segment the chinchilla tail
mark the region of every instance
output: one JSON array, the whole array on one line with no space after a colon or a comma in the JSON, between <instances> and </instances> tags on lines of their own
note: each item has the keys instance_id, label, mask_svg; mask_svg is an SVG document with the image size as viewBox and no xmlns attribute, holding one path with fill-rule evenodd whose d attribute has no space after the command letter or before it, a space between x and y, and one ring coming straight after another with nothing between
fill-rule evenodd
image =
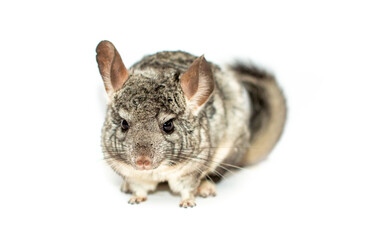
<instances>
[{"instance_id":1,"label":"chinchilla tail","mask_svg":"<svg viewBox=\"0 0 376 240\"><path fill-rule=\"evenodd\" d=\"M231 67L237 77L243 84L250 96L252 109L251 117L249 126L251 133L251 137L249 145L249 149L246 153L242 161L242 166L252 165L264 160L274 147L280 138L282 134L286 121L287 111L286 101L283 92L276 82L275 77L267 72L256 67L252 64L238 62L229 67Z\"/></svg>"}]
</instances>

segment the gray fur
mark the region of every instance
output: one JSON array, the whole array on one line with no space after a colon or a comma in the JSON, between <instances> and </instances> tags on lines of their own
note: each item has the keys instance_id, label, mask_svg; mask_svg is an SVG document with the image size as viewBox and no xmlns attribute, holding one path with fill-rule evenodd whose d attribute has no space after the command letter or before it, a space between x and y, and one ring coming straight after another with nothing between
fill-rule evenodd
<instances>
[{"instance_id":1,"label":"gray fur","mask_svg":"<svg viewBox=\"0 0 376 240\"><path fill-rule=\"evenodd\" d=\"M213 73L215 84L215 90L198 113L194 114L188 105L180 84L181 77L197 57L181 51L176 52L161 52L145 57L129 69L129 77L121 88L112 95L102 132L102 145L105 158L112 168L128 182L134 195L138 196L139 188L131 186L136 184L168 181L172 190L182 194L182 201L181 206L194 206L193 194L200 184L201 180L214 175L220 176L232 166L244 165L244 156L252 148L251 143L252 132L260 131L263 125L261 121L268 121L267 99L258 97L255 85L244 84L251 95L247 97L244 93L243 83L233 75L246 74L238 67L233 67L232 70L223 71L216 65L209 63ZM141 155L151 157L153 169L145 171L134 170L135 159ZM162 130L163 123L173 118L175 130L169 135ZM128 131L123 131L120 124L123 119L127 121L130 127ZM156 187L150 187L146 192Z\"/></svg>"}]
</instances>

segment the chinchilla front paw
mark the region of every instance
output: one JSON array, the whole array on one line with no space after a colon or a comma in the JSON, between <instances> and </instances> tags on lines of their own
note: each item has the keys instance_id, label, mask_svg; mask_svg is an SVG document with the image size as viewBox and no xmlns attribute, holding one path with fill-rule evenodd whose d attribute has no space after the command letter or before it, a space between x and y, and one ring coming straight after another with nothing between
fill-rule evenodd
<instances>
[{"instance_id":1,"label":"chinchilla front paw","mask_svg":"<svg viewBox=\"0 0 376 240\"><path fill-rule=\"evenodd\" d=\"M147 197L133 196L129 199L128 203L131 204L138 204L147 200Z\"/></svg>"},{"instance_id":2,"label":"chinchilla front paw","mask_svg":"<svg viewBox=\"0 0 376 240\"><path fill-rule=\"evenodd\" d=\"M191 199L185 199L180 202L179 206L185 208L191 207L189 208L191 208L196 206L195 199L193 198L189 198Z\"/></svg>"}]
</instances>

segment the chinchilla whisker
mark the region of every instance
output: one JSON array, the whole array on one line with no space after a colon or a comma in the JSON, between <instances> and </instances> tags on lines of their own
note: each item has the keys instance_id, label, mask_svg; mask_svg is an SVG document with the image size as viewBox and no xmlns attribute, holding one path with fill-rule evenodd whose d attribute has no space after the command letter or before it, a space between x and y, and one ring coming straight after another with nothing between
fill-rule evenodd
<instances>
[{"instance_id":1,"label":"chinchilla whisker","mask_svg":"<svg viewBox=\"0 0 376 240\"><path fill-rule=\"evenodd\" d=\"M112 155L113 154L107 154L110 156L106 156L106 155L102 158L105 160L112 160L114 159L123 161L127 161L127 159L126 159L120 155L116 154Z\"/></svg>"},{"instance_id":2,"label":"chinchilla whisker","mask_svg":"<svg viewBox=\"0 0 376 240\"><path fill-rule=\"evenodd\" d=\"M114 155L110 156L106 156L102 159L106 160L111 159L115 159L123 161L127 161L127 159L117 155Z\"/></svg>"},{"instance_id":3,"label":"chinchilla whisker","mask_svg":"<svg viewBox=\"0 0 376 240\"><path fill-rule=\"evenodd\" d=\"M233 173L235 172L225 167L220 164L218 164L217 167L219 167L225 170L231 172L229 173ZM195 161L201 163L202 163L202 161L197 159L193 159L193 158L189 160ZM216 169L212 169L212 171L214 171L220 174ZM204 162L205 166L210 167L210 166L205 163ZM222 175L221 177L223 177Z\"/></svg>"},{"instance_id":4,"label":"chinchilla whisker","mask_svg":"<svg viewBox=\"0 0 376 240\"><path fill-rule=\"evenodd\" d=\"M206 161L199 159L195 159L194 157L186 156L181 157L185 160L198 162L198 163L202 164L206 167L210 168L210 166L206 164L210 161ZM221 177L225 178L225 176L217 171L216 169L212 169L210 170L214 172L213 173ZM234 173L233 171L223 166L219 163L217 167L219 167L225 170L231 172L229 173Z\"/></svg>"},{"instance_id":5,"label":"chinchilla whisker","mask_svg":"<svg viewBox=\"0 0 376 240\"><path fill-rule=\"evenodd\" d=\"M215 182L206 172L204 175L204 171L197 166L192 166L202 175L203 175L209 179L209 181L211 181L214 185L215 183Z\"/></svg>"},{"instance_id":6,"label":"chinchilla whisker","mask_svg":"<svg viewBox=\"0 0 376 240\"><path fill-rule=\"evenodd\" d=\"M177 151L175 152L184 151L198 150L211 149L243 149L247 150L252 149L263 149L259 147L248 146L250 147L209 147L191 148L185 148L187 147L180 149L182 148L167 149L162 152L168 152Z\"/></svg>"},{"instance_id":7,"label":"chinchilla whisker","mask_svg":"<svg viewBox=\"0 0 376 240\"><path fill-rule=\"evenodd\" d=\"M204 176L207 177L211 183L212 182L214 185L215 183L215 181L208 175Z\"/></svg>"},{"instance_id":8,"label":"chinchilla whisker","mask_svg":"<svg viewBox=\"0 0 376 240\"><path fill-rule=\"evenodd\" d=\"M117 151L113 150L115 151L102 151L105 153L114 153L123 154L127 152L123 151Z\"/></svg>"},{"instance_id":9,"label":"chinchilla whisker","mask_svg":"<svg viewBox=\"0 0 376 240\"><path fill-rule=\"evenodd\" d=\"M196 169L194 170L196 171L192 172L192 176L195 172L197 172L201 174L205 173L202 171L204 170L202 170L198 167L196 166L192 166ZM213 180L210 176L206 174L205 176L210 180L208 181L210 181L215 184L215 182ZM225 176L221 175L220 177L226 178Z\"/></svg>"},{"instance_id":10,"label":"chinchilla whisker","mask_svg":"<svg viewBox=\"0 0 376 240\"><path fill-rule=\"evenodd\" d=\"M203 161L207 162L211 162L216 163L220 165L221 165L234 168L241 170L246 170L248 169L235 165L226 163L218 162L214 160L208 159L197 157L180 154L180 155L175 157L178 159L184 157L188 157L190 159L194 159Z\"/></svg>"}]
</instances>

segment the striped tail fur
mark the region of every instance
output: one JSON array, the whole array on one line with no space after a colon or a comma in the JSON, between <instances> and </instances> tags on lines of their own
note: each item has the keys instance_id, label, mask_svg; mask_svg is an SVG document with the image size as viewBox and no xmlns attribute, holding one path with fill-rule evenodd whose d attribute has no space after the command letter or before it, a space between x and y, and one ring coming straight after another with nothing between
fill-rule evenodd
<instances>
[{"instance_id":1,"label":"striped tail fur","mask_svg":"<svg viewBox=\"0 0 376 240\"><path fill-rule=\"evenodd\" d=\"M239 62L231 66L231 68L237 77L243 84L250 96L252 108L252 113L249 126L251 131L251 136L249 148L242 162L242 166L252 165L257 163L266 158L281 137L285 125L287 112L286 101L282 91L275 80L274 76L258 68L251 64L247 64Z\"/></svg>"}]
</instances>

